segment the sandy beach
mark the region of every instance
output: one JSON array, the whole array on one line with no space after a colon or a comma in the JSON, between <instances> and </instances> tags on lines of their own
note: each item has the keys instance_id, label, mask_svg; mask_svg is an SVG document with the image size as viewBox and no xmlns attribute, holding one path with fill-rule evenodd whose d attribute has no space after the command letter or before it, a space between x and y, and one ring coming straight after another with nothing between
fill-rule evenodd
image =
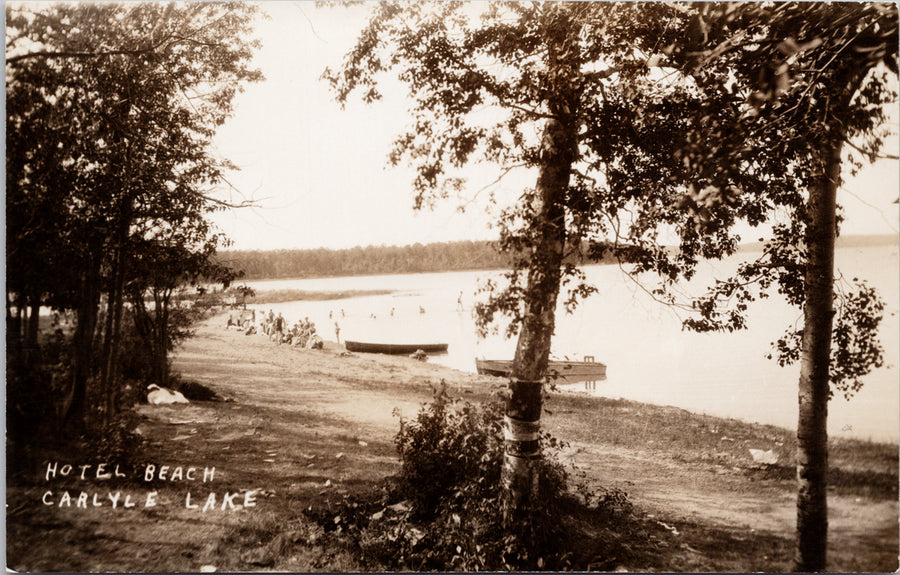
<instances>
[{"instance_id":1,"label":"sandy beach","mask_svg":"<svg viewBox=\"0 0 900 575\"><path fill-rule=\"evenodd\" d=\"M331 540L311 517L310 510L323 513L349 495L377 488L379 481L399 469L393 442L401 417L412 418L443 379L451 393L478 402L505 388L505 380L466 373L404 357L347 353L336 342L326 342L324 350L302 350L276 345L266 338L225 329L226 315L205 320L174 357L174 368L183 380L203 384L228 400L168 406L139 405L137 430L145 444L136 465L108 479L87 464L88 454L64 454L38 461L16 485L8 485L8 566L18 571L169 571L232 570L344 571L361 569L351 553ZM714 571L782 571L790 569L795 522L792 431L693 414L680 409L586 395L551 393L546 402L545 427L570 444L561 455L573 474L591 486L623 488L650 531L654 552L621 560L617 568L633 570ZM843 440L832 446L829 569L840 571L894 571L898 566L897 446ZM760 466L748 450L770 450L778 463ZM65 477L60 472L66 464L74 470ZM84 507L77 504L82 492L87 493ZM121 493L118 505L109 496Z\"/></svg>"}]
</instances>

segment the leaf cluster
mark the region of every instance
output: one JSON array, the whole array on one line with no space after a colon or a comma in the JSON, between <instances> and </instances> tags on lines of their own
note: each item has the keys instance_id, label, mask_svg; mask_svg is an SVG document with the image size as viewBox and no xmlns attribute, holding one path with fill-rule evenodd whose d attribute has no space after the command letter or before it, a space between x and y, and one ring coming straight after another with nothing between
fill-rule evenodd
<instances>
[{"instance_id":1,"label":"leaf cluster","mask_svg":"<svg viewBox=\"0 0 900 575\"><path fill-rule=\"evenodd\" d=\"M854 277L848 289L841 289L835 295L836 312L832 332L832 345L829 366L829 400L837 390L849 401L863 386L862 378L873 370L884 366L884 350L878 338L878 329L884 316L885 303L875 289ZM769 359L776 359L781 367L800 360L803 330L795 327L788 329L782 337L772 344L775 352L768 355Z\"/></svg>"},{"instance_id":2,"label":"leaf cluster","mask_svg":"<svg viewBox=\"0 0 900 575\"><path fill-rule=\"evenodd\" d=\"M732 278L717 281L704 296L691 302L696 316L685 320L686 327L703 331L744 329L748 305L774 287L790 304L803 309L807 294L805 280L808 249L817 240L808 227L809 189L825 185L825 179L838 177L827 173L825 149L846 143L873 162L883 142L886 105L897 100L888 78L897 74L897 7L880 4L807 3L774 5L759 3L728 4L708 3L690 8L689 38L674 49L672 57L711 102L730 96L732 113L711 116L705 104L693 118L687 136L692 145L680 153L693 172L717 172L718 181L710 179L710 186L685 198L679 207L688 211L705 234L715 233L732 222L729 213L753 225L772 221L772 233L757 261L743 263ZM864 284L847 293L836 284L831 371L832 385L849 396L861 386L860 377L883 364L876 331L882 315L878 296ZM801 331L792 326L773 346L780 365L796 362L800 355ZM725 212L726 217L708 218L707 208ZM851 173L862 163L851 159ZM747 206L757 206L758 212L744 210Z\"/></svg>"},{"instance_id":3,"label":"leaf cluster","mask_svg":"<svg viewBox=\"0 0 900 575\"><path fill-rule=\"evenodd\" d=\"M259 80L262 75L248 66L254 43L234 40L248 31L255 8L206 3L188 5L103 3L82 5L60 4L33 11L30 6L7 6L7 207L10 217L10 260L15 269L13 290L23 290L25 282L41 281L40 289L50 292L66 277L77 283L72 271L88 251L103 254L120 228L127 225L138 250L149 243L176 244L194 249L211 238L204 214L221 206L207 194L210 187L221 181L224 164L209 151L210 138L232 111L232 100L244 82ZM33 269L35 260L43 262L42 270Z\"/></svg>"}]
</instances>

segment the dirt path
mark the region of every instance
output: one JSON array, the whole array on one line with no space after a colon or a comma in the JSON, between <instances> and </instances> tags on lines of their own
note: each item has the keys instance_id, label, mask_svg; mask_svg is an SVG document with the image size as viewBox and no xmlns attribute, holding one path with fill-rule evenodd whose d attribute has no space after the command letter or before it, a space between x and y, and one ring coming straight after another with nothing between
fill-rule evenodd
<instances>
[{"instance_id":1,"label":"dirt path","mask_svg":"<svg viewBox=\"0 0 900 575\"><path fill-rule=\"evenodd\" d=\"M796 515L796 495L794 481L759 481L748 475L748 467L725 469L719 466L686 465L663 458L590 444L576 444L579 451L575 467L587 470L590 483L597 486L618 486L624 489L636 506L670 528L683 543L682 552L674 555L668 568L679 571L774 571L790 571ZM848 572L897 570L900 533L897 526L899 507L897 500L874 499L831 493L829 497L829 570ZM732 544L732 550L715 545Z\"/></svg>"},{"instance_id":2,"label":"dirt path","mask_svg":"<svg viewBox=\"0 0 900 575\"><path fill-rule=\"evenodd\" d=\"M224 330L222 317L203 322L174 358L174 368L187 381L202 383L232 401L158 407L139 406L139 433L146 439L145 458L135 475L154 465L155 477L126 477L116 488L143 498L152 488L161 505L130 510L39 504L49 486L57 499L62 490L107 492L108 484L59 478L8 491L10 534L7 545L9 565L17 570L134 571L197 571L205 566L223 570L359 570L350 556L316 544L322 530L303 514L361 490L376 488L378 480L397 471L398 463L392 441L401 417L412 418L443 378L453 393L476 399L504 386L503 380L460 372L403 357L343 353L343 347L329 342L324 350L297 350L273 344L265 337ZM672 571L784 571L790 568L794 522L794 482L783 477L765 478L747 457L708 459L651 446L625 446L599 437L589 418L597 403L588 398L550 398L544 424L557 437L571 441L563 456L573 473L593 487L622 487L639 511L658 525L659 564ZM842 571L894 571L898 566L898 500L836 493L830 497L830 569ZM209 483L158 479L161 466L203 469L215 468L215 479ZM205 511L185 505L189 492L195 503L215 493L217 506ZM225 494L236 494L234 509L222 502ZM625 565L630 570L649 569L647 564Z\"/></svg>"},{"instance_id":3,"label":"dirt path","mask_svg":"<svg viewBox=\"0 0 900 575\"><path fill-rule=\"evenodd\" d=\"M389 441L396 432L399 420L394 411L405 417L414 416L421 404L431 398L432 388L445 378L454 390L461 392L497 385L496 380L450 370L441 366L412 360L402 356L396 357L373 354L349 354L334 342L326 342L325 350L297 350L285 345L279 346L260 335L246 336L236 331L218 329L216 319L201 326L196 338L189 340L177 355L174 367L188 379L207 385L238 402L314 414L322 418L334 418L345 421L351 426L362 426L376 440Z\"/></svg>"}]
</instances>

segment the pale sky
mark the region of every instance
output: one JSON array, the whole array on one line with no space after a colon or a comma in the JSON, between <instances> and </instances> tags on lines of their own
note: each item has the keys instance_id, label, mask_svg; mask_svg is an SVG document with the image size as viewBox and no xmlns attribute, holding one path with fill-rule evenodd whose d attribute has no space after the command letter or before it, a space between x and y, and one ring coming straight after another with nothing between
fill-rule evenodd
<instances>
[{"instance_id":1,"label":"pale sky","mask_svg":"<svg viewBox=\"0 0 900 575\"><path fill-rule=\"evenodd\" d=\"M464 214L457 213L457 202L448 199L434 211L413 212L412 169L388 166L387 158L393 140L407 124L403 90L388 90L383 101L368 106L354 97L342 111L320 77L326 66L337 68L367 20L370 5L319 7L308 1L263 2L264 10L273 17L258 24L257 35L264 43L255 60L267 78L236 97L234 116L221 128L215 140L217 152L241 168L227 177L242 195L231 199L255 199L259 206L216 214L212 219L234 242L233 249L345 248L372 245L400 245L446 241L495 239L497 231L489 229L483 202L470 205ZM896 161L881 161L856 180L849 181L839 197L847 216L842 234L899 233L900 217L896 203L900 189L900 167ZM486 166L470 169L469 196L493 181L500 173ZM498 194L511 195L535 182L530 174L503 179ZM897 155L899 146L895 137L885 150Z\"/></svg>"}]
</instances>

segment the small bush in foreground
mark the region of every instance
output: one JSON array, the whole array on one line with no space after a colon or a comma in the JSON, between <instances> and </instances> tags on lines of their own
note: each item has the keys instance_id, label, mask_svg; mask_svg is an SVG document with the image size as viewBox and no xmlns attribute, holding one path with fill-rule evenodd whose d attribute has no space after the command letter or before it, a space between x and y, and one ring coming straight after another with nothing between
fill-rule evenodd
<instances>
[{"instance_id":1,"label":"small bush in foreground","mask_svg":"<svg viewBox=\"0 0 900 575\"><path fill-rule=\"evenodd\" d=\"M571 544L583 537L572 537L571 526L582 525L585 512L596 518L631 511L623 492L594 493L582 486L570 491L568 475L557 459L561 443L544 433L542 437L543 458L538 462L539 492L528 514L509 528L503 525L501 474L503 462L502 405L499 401L478 406L449 397L443 385L413 420L403 420L395 441L402 464L400 475L389 480L378 493L362 500L346 500L339 509L318 514L317 520L355 545L366 568L394 570L554 570L582 568L583 558L575 559ZM604 552L595 548L591 559Z\"/></svg>"}]
</instances>

